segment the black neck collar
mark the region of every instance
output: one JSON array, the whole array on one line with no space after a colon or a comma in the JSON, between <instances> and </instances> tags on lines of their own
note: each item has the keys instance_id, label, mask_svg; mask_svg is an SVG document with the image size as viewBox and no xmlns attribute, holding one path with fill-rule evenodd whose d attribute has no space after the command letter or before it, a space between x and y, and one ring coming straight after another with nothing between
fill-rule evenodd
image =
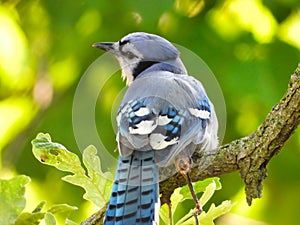
<instances>
[{"instance_id":1,"label":"black neck collar","mask_svg":"<svg viewBox=\"0 0 300 225\"><path fill-rule=\"evenodd\" d=\"M141 73L153 65L158 63L160 62L154 61L142 61L140 62L139 62L133 71L132 76L133 74L134 79Z\"/></svg>"}]
</instances>

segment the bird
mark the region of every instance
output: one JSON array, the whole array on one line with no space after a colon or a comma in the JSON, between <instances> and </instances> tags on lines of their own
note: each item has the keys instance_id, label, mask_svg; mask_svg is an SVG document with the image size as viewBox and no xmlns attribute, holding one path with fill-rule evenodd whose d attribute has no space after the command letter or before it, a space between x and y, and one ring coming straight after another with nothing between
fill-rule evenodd
<instances>
[{"instance_id":1,"label":"bird","mask_svg":"<svg viewBox=\"0 0 300 225\"><path fill-rule=\"evenodd\" d=\"M159 170L173 164L187 181L192 192L192 186L189 174L192 166L191 157L197 145L202 151L206 151L217 148L218 142L217 132L218 128L218 120L212 103L209 99L201 82L189 75L180 57L180 53L176 47L166 39L158 35L142 32L133 32L114 42L96 42L93 46L114 55L120 64L122 76L128 87L117 114L118 131L116 137L120 154L114 182L104 221L104 225L142 225L159 224ZM201 212L201 207L197 201L195 193L192 193L197 208Z\"/></svg>"}]
</instances>

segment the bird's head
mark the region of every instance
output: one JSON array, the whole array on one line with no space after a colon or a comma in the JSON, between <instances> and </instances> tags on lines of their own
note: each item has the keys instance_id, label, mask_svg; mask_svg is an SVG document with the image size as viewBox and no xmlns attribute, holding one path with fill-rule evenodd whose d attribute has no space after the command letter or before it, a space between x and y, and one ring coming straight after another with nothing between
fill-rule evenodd
<instances>
[{"instance_id":1,"label":"bird's head","mask_svg":"<svg viewBox=\"0 0 300 225\"><path fill-rule=\"evenodd\" d=\"M157 35L140 32L134 32L136 33L131 33L122 38L120 41L114 42L99 42L92 45L95 47L111 53L116 56L119 62L122 69L122 77L127 79L127 84L130 85L135 78L142 72L149 67L157 63L162 62L171 62L175 61L178 65L178 67L184 67L179 57L179 52L170 42L163 38Z\"/></svg>"}]
</instances>

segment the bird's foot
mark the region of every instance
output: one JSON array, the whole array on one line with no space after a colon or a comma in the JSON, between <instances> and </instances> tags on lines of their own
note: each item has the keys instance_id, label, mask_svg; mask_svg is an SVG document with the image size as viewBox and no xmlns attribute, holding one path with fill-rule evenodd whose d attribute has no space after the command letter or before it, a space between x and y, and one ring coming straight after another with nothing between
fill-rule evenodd
<instances>
[{"instance_id":1,"label":"bird's foot","mask_svg":"<svg viewBox=\"0 0 300 225\"><path fill-rule=\"evenodd\" d=\"M199 202L197 197L189 174L191 170L191 162L189 157L183 157L185 158L181 158L176 161L176 165L178 170L182 175L185 179L189 188L191 194L196 206L193 214L195 218L196 223L194 224L198 225L199 224L198 219L198 215L202 212L202 208Z\"/></svg>"}]
</instances>

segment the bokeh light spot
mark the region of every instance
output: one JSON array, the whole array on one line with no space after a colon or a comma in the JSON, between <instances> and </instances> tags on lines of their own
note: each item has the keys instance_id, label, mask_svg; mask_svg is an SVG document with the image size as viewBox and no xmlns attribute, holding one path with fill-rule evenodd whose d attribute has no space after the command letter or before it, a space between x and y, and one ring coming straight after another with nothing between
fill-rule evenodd
<instances>
[{"instance_id":1,"label":"bokeh light spot","mask_svg":"<svg viewBox=\"0 0 300 225\"><path fill-rule=\"evenodd\" d=\"M0 50L1 48L0 55L0 69L3 74L8 79L12 82L17 82L22 74L21 72L23 68L24 63L26 59L26 47L27 45L25 36L23 32L17 23L14 19L14 17L10 11L0 6Z\"/></svg>"},{"instance_id":2,"label":"bokeh light spot","mask_svg":"<svg viewBox=\"0 0 300 225\"><path fill-rule=\"evenodd\" d=\"M300 9L292 14L281 24L278 35L280 39L296 47L300 50Z\"/></svg>"},{"instance_id":3,"label":"bokeh light spot","mask_svg":"<svg viewBox=\"0 0 300 225\"><path fill-rule=\"evenodd\" d=\"M175 4L175 10L179 13L190 18L194 17L200 13L203 9L205 5L205 1L203 0L176 0L174 4Z\"/></svg>"},{"instance_id":4,"label":"bokeh light spot","mask_svg":"<svg viewBox=\"0 0 300 225\"><path fill-rule=\"evenodd\" d=\"M81 35L86 36L90 35L94 32L98 30L101 24L101 16L98 10L93 9L89 9L82 14L78 21L76 25L76 29Z\"/></svg>"}]
</instances>

